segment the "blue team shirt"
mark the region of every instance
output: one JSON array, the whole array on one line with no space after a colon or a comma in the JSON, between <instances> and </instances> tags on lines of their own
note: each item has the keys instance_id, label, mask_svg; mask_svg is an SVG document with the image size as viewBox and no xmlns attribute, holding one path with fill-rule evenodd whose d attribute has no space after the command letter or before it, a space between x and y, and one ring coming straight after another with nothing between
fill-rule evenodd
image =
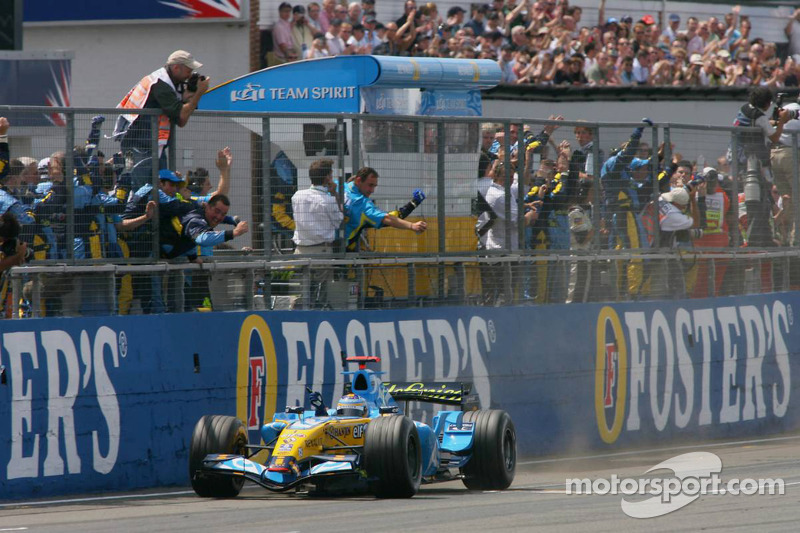
<instances>
[{"instance_id":1,"label":"blue team shirt","mask_svg":"<svg viewBox=\"0 0 800 533\"><path fill-rule=\"evenodd\" d=\"M345 224L345 233L347 237L347 246L350 250L357 248L358 239L362 231L366 228L372 227L377 229L382 227L383 221L387 214L376 207L370 199L362 194L356 186L354 182L350 182L345 185L345 200L344 204Z\"/></svg>"}]
</instances>

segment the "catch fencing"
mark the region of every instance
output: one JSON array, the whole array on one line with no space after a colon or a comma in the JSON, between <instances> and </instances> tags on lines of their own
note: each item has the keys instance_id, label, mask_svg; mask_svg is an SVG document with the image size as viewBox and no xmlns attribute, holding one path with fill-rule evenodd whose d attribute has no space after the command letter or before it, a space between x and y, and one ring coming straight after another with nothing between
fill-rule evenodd
<instances>
[{"instance_id":1,"label":"catch fencing","mask_svg":"<svg viewBox=\"0 0 800 533\"><path fill-rule=\"evenodd\" d=\"M394 117L371 115L271 115L196 111L185 128L173 128L165 164L189 180L183 196L205 197L216 192L227 157L219 151L230 147L229 213L249 223L249 232L212 249L196 250L203 264L165 258L164 239L175 220L157 215L133 231L121 227L129 197L138 192L159 204L159 166L122 149L111 136L118 112L114 109L0 107L0 115L10 117L11 156L29 164L11 178L10 189L36 213L36 223L21 234L35 251L33 260L8 272L7 316L59 316L170 311L295 308L367 308L442 305L487 305L700 297L784 290L796 285L795 231L798 215L798 134L788 137L789 147L773 152L774 188L763 182L744 198L748 175L738 154L753 130L676 124L614 123L560 120L490 121L484 118ZM415 189L423 191L405 220L426 222L425 233L390 227L366 230L354 240L343 221L335 231L330 254L297 254L293 241L296 217L291 200L295 191L310 188L309 167L321 158L332 161L333 196L343 203L347 181L362 167L372 167L380 177L371 199L378 209L404 218ZM712 166L721 178L702 184L708 205L720 213L693 243L675 248L658 230L657 200L667 181L681 187ZM764 205L766 229L754 240L745 215ZM157 121L152 120L142 146L145 154L158 152ZM39 207L61 178L65 192L60 204ZM83 152L53 164L76 147L102 152L98 161ZM613 158L625 158L625 171L601 168ZM100 128L100 137L86 145L93 123ZM51 157L39 175L30 164ZM495 199L491 213L477 195ZM584 218L578 224L570 214L578 205ZM688 160L688 172L671 172Z\"/></svg>"}]
</instances>

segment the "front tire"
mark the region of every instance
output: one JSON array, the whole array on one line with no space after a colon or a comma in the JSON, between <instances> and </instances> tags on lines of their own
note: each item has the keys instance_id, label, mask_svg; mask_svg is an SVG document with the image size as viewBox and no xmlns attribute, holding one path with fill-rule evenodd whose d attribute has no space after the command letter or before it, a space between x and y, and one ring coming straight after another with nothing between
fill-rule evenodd
<instances>
[{"instance_id":1,"label":"front tire","mask_svg":"<svg viewBox=\"0 0 800 533\"><path fill-rule=\"evenodd\" d=\"M386 415L372 420L366 427L364 450L364 464L368 476L373 479L372 490L378 498L410 498L418 492L421 481L422 467L420 439L415 424L408 418L401 415Z\"/></svg>"},{"instance_id":2,"label":"front tire","mask_svg":"<svg viewBox=\"0 0 800 533\"><path fill-rule=\"evenodd\" d=\"M197 422L192 435L190 448L189 467L189 473L192 487L197 494L202 497L217 497L224 498L238 496L244 483L244 478L224 475L217 475L206 473L198 475L197 471L201 469L203 459L209 454L222 454L245 455L248 442L247 430L242 422L235 417L218 415L205 415Z\"/></svg>"},{"instance_id":3,"label":"front tire","mask_svg":"<svg viewBox=\"0 0 800 533\"><path fill-rule=\"evenodd\" d=\"M463 422L472 422L474 426L474 431L472 457L462 469L462 480L466 487L472 490L502 490L508 488L514 480L516 461L516 435L514 425L509 414L502 410L479 410L464 413Z\"/></svg>"}]
</instances>

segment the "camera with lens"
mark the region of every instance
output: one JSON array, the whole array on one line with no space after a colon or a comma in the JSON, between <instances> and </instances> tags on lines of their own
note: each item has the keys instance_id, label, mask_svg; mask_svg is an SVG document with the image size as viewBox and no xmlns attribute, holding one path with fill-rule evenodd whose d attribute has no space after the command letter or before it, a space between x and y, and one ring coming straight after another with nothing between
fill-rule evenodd
<instances>
[{"instance_id":1,"label":"camera with lens","mask_svg":"<svg viewBox=\"0 0 800 533\"><path fill-rule=\"evenodd\" d=\"M701 176L695 176L692 180L688 182L685 186L690 193L693 189L695 189L701 184L706 182L705 178Z\"/></svg>"},{"instance_id":2,"label":"camera with lens","mask_svg":"<svg viewBox=\"0 0 800 533\"><path fill-rule=\"evenodd\" d=\"M780 112L783 108L785 99L789 96L788 93L778 93L776 96L775 106L773 110L772 119L774 121L778 121ZM790 114L790 120L794 120L798 119L798 110L793 110L788 110Z\"/></svg>"},{"instance_id":3,"label":"camera with lens","mask_svg":"<svg viewBox=\"0 0 800 533\"><path fill-rule=\"evenodd\" d=\"M200 80L204 80L207 78L204 76L200 76L197 72L193 72L186 82L186 90L189 92L196 92L198 88L198 83Z\"/></svg>"}]
</instances>

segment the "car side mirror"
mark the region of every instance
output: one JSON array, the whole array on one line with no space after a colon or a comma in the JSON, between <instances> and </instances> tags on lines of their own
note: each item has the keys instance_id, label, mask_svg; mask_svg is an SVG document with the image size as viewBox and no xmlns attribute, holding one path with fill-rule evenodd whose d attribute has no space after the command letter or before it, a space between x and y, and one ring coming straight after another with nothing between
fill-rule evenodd
<instances>
[{"instance_id":1,"label":"car side mirror","mask_svg":"<svg viewBox=\"0 0 800 533\"><path fill-rule=\"evenodd\" d=\"M285 412L289 414L303 414L304 410L304 407L300 406L288 406L285 408Z\"/></svg>"},{"instance_id":2,"label":"car side mirror","mask_svg":"<svg viewBox=\"0 0 800 533\"><path fill-rule=\"evenodd\" d=\"M398 412L399 410L398 406L382 406L378 408L381 415L388 414L394 414Z\"/></svg>"}]
</instances>

